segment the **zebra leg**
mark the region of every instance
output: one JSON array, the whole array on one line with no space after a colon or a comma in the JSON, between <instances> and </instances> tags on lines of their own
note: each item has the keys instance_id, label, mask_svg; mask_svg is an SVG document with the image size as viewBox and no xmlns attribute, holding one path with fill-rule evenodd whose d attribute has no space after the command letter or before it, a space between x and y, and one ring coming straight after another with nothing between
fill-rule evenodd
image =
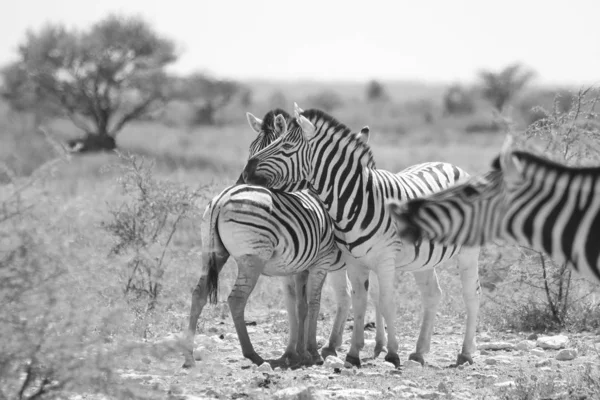
<instances>
[{"instance_id":1,"label":"zebra leg","mask_svg":"<svg viewBox=\"0 0 600 400\"><path fill-rule=\"evenodd\" d=\"M328 273L330 284L333 288L336 300L336 314L329 339L328 345L321 350L321 355L324 360L329 356L337 356L336 348L337 350L342 344L343 333L345 324L350 308L350 291L351 289L349 280L348 280L346 268L345 268Z\"/></svg>"},{"instance_id":2,"label":"zebra leg","mask_svg":"<svg viewBox=\"0 0 600 400\"><path fill-rule=\"evenodd\" d=\"M192 294L192 301L187 334L185 339L184 354L185 361L182 367L185 368L191 368L196 364L193 356L194 338L196 331L198 319L203 309L207 302L208 292L207 279L207 275L202 275Z\"/></svg>"},{"instance_id":3,"label":"zebra leg","mask_svg":"<svg viewBox=\"0 0 600 400\"><path fill-rule=\"evenodd\" d=\"M386 342L385 324L381 310L379 285L377 276L371 272L369 282L370 282L369 293L370 296L376 311L376 332L374 353L373 358L375 359L383 352L387 353Z\"/></svg>"},{"instance_id":4,"label":"zebra leg","mask_svg":"<svg viewBox=\"0 0 600 400\"><path fill-rule=\"evenodd\" d=\"M367 294L369 283L369 270L361 266L348 264L348 274L352 287L352 305L354 316L354 321L351 345L346 357L346 361L352 365L359 367L361 366L360 355L360 351L364 346L364 322L367 303Z\"/></svg>"},{"instance_id":5,"label":"zebra leg","mask_svg":"<svg viewBox=\"0 0 600 400\"><path fill-rule=\"evenodd\" d=\"M321 295L324 282L327 275L327 271L323 269L311 269L308 279L307 287L308 309L308 319L307 334L306 338L307 342L307 349L310 356L310 364L323 364L323 360L318 351L318 345L316 340L318 319L320 308Z\"/></svg>"},{"instance_id":6,"label":"zebra leg","mask_svg":"<svg viewBox=\"0 0 600 400\"><path fill-rule=\"evenodd\" d=\"M298 356L296 348L298 342L299 322L296 307L296 301L303 301L296 291L296 283L294 275L284 277L284 286L285 300L288 319L289 331L289 335L288 344L282 357L277 360L273 361L274 365L288 366L296 362L297 362Z\"/></svg>"},{"instance_id":7,"label":"zebra leg","mask_svg":"<svg viewBox=\"0 0 600 400\"><path fill-rule=\"evenodd\" d=\"M395 290L395 259L391 258L378 267L377 274L380 289L379 300L381 311L387 327L388 345L388 351L385 357L385 361L392 363L396 368L400 366L400 362L398 354L398 344L396 336L395 321L396 313Z\"/></svg>"},{"instance_id":8,"label":"zebra leg","mask_svg":"<svg viewBox=\"0 0 600 400\"><path fill-rule=\"evenodd\" d=\"M297 361L301 364L309 363L310 357L307 350L307 345L308 323L307 318L309 310L307 300L307 290L309 275L309 271L302 271L294 276L296 291L296 303L297 325L296 353L298 358Z\"/></svg>"},{"instance_id":9,"label":"zebra leg","mask_svg":"<svg viewBox=\"0 0 600 400\"><path fill-rule=\"evenodd\" d=\"M207 302L209 288L208 287L208 275L203 273L192 293L192 300L188 328L184 343L184 356L185 360L182 366L184 368L192 368L195 364L193 353L194 345L194 339L198 320L201 313ZM216 263L217 274L220 274L223 267L229 257L222 255L213 259ZM208 256L203 252L203 265L208 265L209 261Z\"/></svg>"},{"instance_id":10,"label":"zebra leg","mask_svg":"<svg viewBox=\"0 0 600 400\"><path fill-rule=\"evenodd\" d=\"M245 307L248 299L256 284L261 272L263 262L256 257L250 256L244 256L236 260L238 265L238 275L234 286L228 298L228 302L234 324L242 350L244 357L250 359L255 365L261 365L264 361L254 350L249 337L245 322Z\"/></svg>"},{"instance_id":11,"label":"zebra leg","mask_svg":"<svg viewBox=\"0 0 600 400\"><path fill-rule=\"evenodd\" d=\"M463 292L463 298L467 311L467 320L464 340L461 353L457 356L457 366L466 363L473 364L472 354L476 348L475 338L476 334L476 327L480 304L480 287L478 269L479 247L468 248L462 247L458 256L458 264Z\"/></svg>"},{"instance_id":12,"label":"zebra leg","mask_svg":"<svg viewBox=\"0 0 600 400\"><path fill-rule=\"evenodd\" d=\"M425 269L427 270L414 271L413 274L420 291L422 299L423 317L419 336L416 347L416 351L409 355L409 360L418 361L421 365L425 365L424 355L430 351L430 347L431 337L433 332L436 314L442 295L437 274L435 269Z\"/></svg>"}]
</instances>

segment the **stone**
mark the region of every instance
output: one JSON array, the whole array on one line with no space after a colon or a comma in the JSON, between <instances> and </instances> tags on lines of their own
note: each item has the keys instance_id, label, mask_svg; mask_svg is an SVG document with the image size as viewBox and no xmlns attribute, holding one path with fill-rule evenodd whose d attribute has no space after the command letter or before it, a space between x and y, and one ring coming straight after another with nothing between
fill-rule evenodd
<instances>
[{"instance_id":1,"label":"stone","mask_svg":"<svg viewBox=\"0 0 600 400\"><path fill-rule=\"evenodd\" d=\"M491 365L495 365L499 362L494 358L487 358L484 362L486 363L484 364Z\"/></svg>"},{"instance_id":2,"label":"stone","mask_svg":"<svg viewBox=\"0 0 600 400\"><path fill-rule=\"evenodd\" d=\"M497 387L501 388L512 387L516 386L514 381L505 381L503 382L495 383L494 386Z\"/></svg>"},{"instance_id":3,"label":"stone","mask_svg":"<svg viewBox=\"0 0 600 400\"><path fill-rule=\"evenodd\" d=\"M345 363L339 358L335 356L329 356L325 359L324 363L324 367L327 368L338 368L340 369L344 367Z\"/></svg>"},{"instance_id":4,"label":"stone","mask_svg":"<svg viewBox=\"0 0 600 400\"><path fill-rule=\"evenodd\" d=\"M530 340L534 341L538 339L539 335L537 333L534 333L530 334L527 338L527 340Z\"/></svg>"},{"instance_id":5,"label":"stone","mask_svg":"<svg viewBox=\"0 0 600 400\"><path fill-rule=\"evenodd\" d=\"M262 362L264 363L262 364L258 367L258 371L263 372L272 372L273 370L270 364L266 362Z\"/></svg>"},{"instance_id":6,"label":"stone","mask_svg":"<svg viewBox=\"0 0 600 400\"><path fill-rule=\"evenodd\" d=\"M569 349L563 349L558 352L555 358L560 361L565 361L572 360L576 358L578 354L577 349L571 348Z\"/></svg>"},{"instance_id":7,"label":"stone","mask_svg":"<svg viewBox=\"0 0 600 400\"><path fill-rule=\"evenodd\" d=\"M547 367L542 367L538 370L545 372L549 372L551 371L551 367L545 366Z\"/></svg>"},{"instance_id":8,"label":"stone","mask_svg":"<svg viewBox=\"0 0 600 400\"><path fill-rule=\"evenodd\" d=\"M535 363L535 367L544 367L549 366L551 365L551 361L550 359L546 359Z\"/></svg>"},{"instance_id":9,"label":"stone","mask_svg":"<svg viewBox=\"0 0 600 400\"><path fill-rule=\"evenodd\" d=\"M530 354L534 355L538 357L544 357L546 354L544 350L535 348L537 349L530 350Z\"/></svg>"},{"instance_id":10,"label":"stone","mask_svg":"<svg viewBox=\"0 0 600 400\"><path fill-rule=\"evenodd\" d=\"M536 342L532 340L523 340L516 344L515 347L518 350L524 351L528 351L534 349L536 346Z\"/></svg>"},{"instance_id":11,"label":"stone","mask_svg":"<svg viewBox=\"0 0 600 400\"><path fill-rule=\"evenodd\" d=\"M556 350L564 348L569 341L568 337L563 335L554 335L556 336L551 336L539 337L536 343L537 347L545 349L554 349Z\"/></svg>"},{"instance_id":12,"label":"stone","mask_svg":"<svg viewBox=\"0 0 600 400\"><path fill-rule=\"evenodd\" d=\"M321 398L319 395L317 398L313 387L298 386L296 387L289 387L278 391L273 394L273 399L284 400L311 400Z\"/></svg>"},{"instance_id":13,"label":"stone","mask_svg":"<svg viewBox=\"0 0 600 400\"><path fill-rule=\"evenodd\" d=\"M151 363L151 359L148 357L144 357L140 360L145 364L149 364Z\"/></svg>"},{"instance_id":14,"label":"stone","mask_svg":"<svg viewBox=\"0 0 600 400\"><path fill-rule=\"evenodd\" d=\"M405 360L403 364L403 368L408 369L422 368L422 365L418 362L411 360Z\"/></svg>"},{"instance_id":15,"label":"stone","mask_svg":"<svg viewBox=\"0 0 600 400\"><path fill-rule=\"evenodd\" d=\"M354 369L349 369L345 368L341 370L341 375L344 376L351 376L355 375L356 370Z\"/></svg>"},{"instance_id":16,"label":"stone","mask_svg":"<svg viewBox=\"0 0 600 400\"><path fill-rule=\"evenodd\" d=\"M481 350L513 350L515 346L511 343L507 342L489 342L487 343L482 343L478 345L478 349Z\"/></svg>"},{"instance_id":17,"label":"stone","mask_svg":"<svg viewBox=\"0 0 600 400\"><path fill-rule=\"evenodd\" d=\"M387 369L394 369L396 368L394 364L390 362L385 361L383 364L384 368Z\"/></svg>"}]
</instances>

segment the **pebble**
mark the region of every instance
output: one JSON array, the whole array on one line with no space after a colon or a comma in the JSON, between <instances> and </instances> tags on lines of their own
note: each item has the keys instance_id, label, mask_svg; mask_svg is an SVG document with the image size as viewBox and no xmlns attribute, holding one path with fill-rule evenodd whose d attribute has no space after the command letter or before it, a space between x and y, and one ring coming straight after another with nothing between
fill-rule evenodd
<instances>
[{"instance_id":1,"label":"pebble","mask_svg":"<svg viewBox=\"0 0 600 400\"><path fill-rule=\"evenodd\" d=\"M479 350L510 350L514 349L514 345L512 343L506 342L489 342L487 343L481 343L478 347Z\"/></svg>"},{"instance_id":2,"label":"pebble","mask_svg":"<svg viewBox=\"0 0 600 400\"><path fill-rule=\"evenodd\" d=\"M530 354L534 355L538 357L544 357L546 354L544 350L535 348L537 349L530 350Z\"/></svg>"},{"instance_id":3,"label":"pebble","mask_svg":"<svg viewBox=\"0 0 600 400\"><path fill-rule=\"evenodd\" d=\"M308 400L315 399L314 387L298 386L296 387L289 387L278 391L273 394L273 399L284 400Z\"/></svg>"},{"instance_id":4,"label":"pebble","mask_svg":"<svg viewBox=\"0 0 600 400\"><path fill-rule=\"evenodd\" d=\"M558 352L555 358L560 361L565 361L572 360L576 358L578 354L577 349L571 348L569 349L563 349Z\"/></svg>"},{"instance_id":5,"label":"pebble","mask_svg":"<svg viewBox=\"0 0 600 400\"><path fill-rule=\"evenodd\" d=\"M403 363L403 367L406 369L422 368L422 365L418 362L411 360L407 360Z\"/></svg>"},{"instance_id":6,"label":"pebble","mask_svg":"<svg viewBox=\"0 0 600 400\"><path fill-rule=\"evenodd\" d=\"M390 362L385 361L383 364L384 368L389 369L394 369L396 368L394 364Z\"/></svg>"},{"instance_id":7,"label":"pebble","mask_svg":"<svg viewBox=\"0 0 600 400\"><path fill-rule=\"evenodd\" d=\"M544 367L549 366L551 365L551 361L550 359L546 359L535 363L535 367Z\"/></svg>"},{"instance_id":8,"label":"pebble","mask_svg":"<svg viewBox=\"0 0 600 400\"><path fill-rule=\"evenodd\" d=\"M547 372L551 371L551 367L545 366L547 367L542 367L538 370L542 371Z\"/></svg>"},{"instance_id":9,"label":"pebble","mask_svg":"<svg viewBox=\"0 0 600 400\"><path fill-rule=\"evenodd\" d=\"M528 351L534 349L536 346L536 342L532 340L524 340L517 343L518 344L514 347L518 350L524 351Z\"/></svg>"},{"instance_id":10,"label":"pebble","mask_svg":"<svg viewBox=\"0 0 600 400\"><path fill-rule=\"evenodd\" d=\"M263 372L272 372L273 370L271 366L268 362L264 362L258 367L258 371Z\"/></svg>"},{"instance_id":11,"label":"pebble","mask_svg":"<svg viewBox=\"0 0 600 400\"><path fill-rule=\"evenodd\" d=\"M556 336L551 336L539 337L537 340L536 345L541 348L546 349L561 349L565 347L569 340L567 336L561 335L554 335Z\"/></svg>"},{"instance_id":12,"label":"pebble","mask_svg":"<svg viewBox=\"0 0 600 400\"><path fill-rule=\"evenodd\" d=\"M340 369L344 367L345 363L339 358L335 356L329 356L325 359L324 363L324 367L327 368L338 368Z\"/></svg>"},{"instance_id":13,"label":"pebble","mask_svg":"<svg viewBox=\"0 0 600 400\"><path fill-rule=\"evenodd\" d=\"M515 382L513 381L506 381L504 382L495 383L494 386L497 387L502 387L500 388L509 387L513 387L515 386Z\"/></svg>"}]
</instances>

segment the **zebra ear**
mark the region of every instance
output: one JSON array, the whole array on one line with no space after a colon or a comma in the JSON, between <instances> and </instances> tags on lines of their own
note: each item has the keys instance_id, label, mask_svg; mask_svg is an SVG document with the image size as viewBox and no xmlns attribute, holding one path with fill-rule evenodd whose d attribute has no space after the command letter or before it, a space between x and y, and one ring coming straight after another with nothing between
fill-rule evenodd
<instances>
[{"instance_id":1,"label":"zebra ear","mask_svg":"<svg viewBox=\"0 0 600 400\"><path fill-rule=\"evenodd\" d=\"M248 112L246 114L248 122L250 126L256 133L260 133L262 129L262 125L263 121L260 119L256 117L252 114L252 113Z\"/></svg>"},{"instance_id":2,"label":"zebra ear","mask_svg":"<svg viewBox=\"0 0 600 400\"><path fill-rule=\"evenodd\" d=\"M274 124L274 131L275 133L278 137L283 135L287 130L287 123L285 119L282 114L278 114L275 119Z\"/></svg>"},{"instance_id":3,"label":"zebra ear","mask_svg":"<svg viewBox=\"0 0 600 400\"><path fill-rule=\"evenodd\" d=\"M305 117L301 116L296 118L301 128L303 133L307 140L308 140L312 139L315 135L316 133L316 129L314 125Z\"/></svg>"},{"instance_id":4,"label":"zebra ear","mask_svg":"<svg viewBox=\"0 0 600 400\"><path fill-rule=\"evenodd\" d=\"M303 114L304 110L300 108L296 102L294 102L294 112L297 118L302 112Z\"/></svg>"},{"instance_id":5,"label":"zebra ear","mask_svg":"<svg viewBox=\"0 0 600 400\"><path fill-rule=\"evenodd\" d=\"M366 144L367 144L369 140L370 130L368 126L366 126L362 128L360 132L356 135L359 140Z\"/></svg>"}]
</instances>

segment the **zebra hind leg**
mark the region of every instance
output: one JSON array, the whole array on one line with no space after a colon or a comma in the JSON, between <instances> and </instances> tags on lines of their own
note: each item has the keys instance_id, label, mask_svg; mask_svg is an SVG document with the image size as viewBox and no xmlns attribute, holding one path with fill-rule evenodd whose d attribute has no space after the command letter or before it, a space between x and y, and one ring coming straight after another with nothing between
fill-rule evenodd
<instances>
[{"instance_id":1,"label":"zebra hind leg","mask_svg":"<svg viewBox=\"0 0 600 400\"><path fill-rule=\"evenodd\" d=\"M419 336L415 352L409 355L409 360L418 361L421 365L425 365L424 355L430 351L431 336L433 332L436 313L442 296L437 274L434 269L427 269L413 272L417 284L421 293L423 309L423 317Z\"/></svg>"},{"instance_id":2,"label":"zebra hind leg","mask_svg":"<svg viewBox=\"0 0 600 400\"><path fill-rule=\"evenodd\" d=\"M380 301L378 277L371 271L369 281L370 283L369 288L369 294L375 308L376 320L375 324L376 330L375 345L373 359L376 359L382 352L387 354L387 349L386 345L387 341L385 330L385 322L381 311L382 305Z\"/></svg>"},{"instance_id":3,"label":"zebra hind leg","mask_svg":"<svg viewBox=\"0 0 600 400\"><path fill-rule=\"evenodd\" d=\"M308 276L307 288L308 310L308 317L305 324L307 335L305 336L307 344L306 348L310 357L310 364L313 365L315 364L320 365L324 362L318 351L318 346L316 338L317 332L317 326L320 308L321 295L323 286L327 273L325 269L320 269L312 268Z\"/></svg>"},{"instance_id":4,"label":"zebra hind leg","mask_svg":"<svg viewBox=\"0 0 600 400\"><path fill-rule=\"evenodd\" d=\"M250 359L255 365L261 365L264 361L255 351L250 340L245 322L245 309L248 298L253 290L262 271L263 261L254 256L247 256L236 259L238 266L238 275L234 286L228 298L228 302L234 324L242 350L244 357Z\"/></svg>"},{"instance_id":5,"label":"zebra hind leg","mask_svg":"<svg viewBox=\"0 0 600 400\"><path fill-rule=\"evenodd\" d=\"M336 302L336 313L329 339L328 345L322 348L321 352L321 356L324 360L329 356L337 356L337 350L342 344L343 333L347 317L349 313L351 300L350 295L351 288L347 275L346 268L328 273L330 284L334 291Z\"/></svg>"},{"instance_id":6,"label":"zebra hind leg","mask_svg":"<svg viewBox=\"0 0 600 400\"><path fill-rule=\"evenodd\" d=\"M298 342L299 324L297 309L297 302L303 301L306 305L306 300L302 298L302 291L297 291L296 286L296 278L293 274L284 278L284 289L289 328L289 335L288 344L283 354L279 359L272 361L272 365L278 366L285 368L300 362L296 347Z\"/></svg>"},{"instance_id":7,"label":"zebra hind leg","mask_svg":"<svg viewBox=\"0 0 600 400\"><path fill-rule=\"evenodd\" d=\"M467 318L465 335L461 352L458 356L456 366L461 365L466 363L473 364L472 354L476 349L475 339L477 322L480 304L480 286L478 270L479 247L468 248L462 247L458 256L458 266L462 284L463 298L467 312Z\"/></svg>"}]
</instances>

